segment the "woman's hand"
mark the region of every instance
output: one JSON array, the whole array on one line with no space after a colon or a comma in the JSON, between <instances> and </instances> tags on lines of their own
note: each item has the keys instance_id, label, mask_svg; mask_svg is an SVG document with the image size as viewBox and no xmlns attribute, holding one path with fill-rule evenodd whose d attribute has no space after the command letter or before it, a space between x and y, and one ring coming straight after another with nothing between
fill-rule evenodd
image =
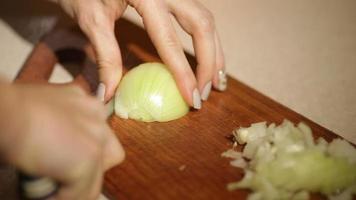
<instances>
[{"instance_id":1,"label":"woman's hand","mask_svg":"<svg viewBox=\"0 0 356 200\"><path fill-rule=\"evenodd\" d=\"M54 86L24 85L18 84L12 85L0 84L1 93L0 100L0 152L6 161L30 175L50 177L59 182L61 187L55 199L96 199L100 193L103 175L105 171L123 160L124 154L122 147L106 122L106 112L101 102L85 94L81 89L71 86Z\"/></svg>"},{"instance_id":2,"label":"woman's hand","mask_svg":"<svg viewBox=\"0 0 356 200\"><path fill-rule=\"evenodd\" d=\"M212 85L217 89L222 91L226 89L226 76L224 70L224 58L218 35L215 29L214 20L212 14L201 4L196 0L56 0L64 9L68 13L78 21L79 25L91 41L96 51L99 68L100 79L107 87L106 100L111 98L121 78L122 68L122 62L119 47L115 37L114 30L115 21L122 15L128 5L134 7L138 13L142 16L145 27L159 54L164 63L168 65L175 78L181 93L187 102L192 106L198 110L201 106L201 100L207 100ZM183 49L172 24L171 17L173 15L183 29L192 36L196 57L198 62L196 78L184 54Z\"/></svg>"}]
</instances>

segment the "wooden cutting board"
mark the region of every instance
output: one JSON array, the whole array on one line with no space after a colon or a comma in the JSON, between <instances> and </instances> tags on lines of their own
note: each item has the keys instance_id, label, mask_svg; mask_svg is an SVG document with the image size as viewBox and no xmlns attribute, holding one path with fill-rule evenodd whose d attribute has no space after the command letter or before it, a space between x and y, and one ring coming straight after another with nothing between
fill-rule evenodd
<instances>
[{"instance_id":1,"label":"wooden cutting board","mask_svg":"<svg viewBox=\"0 0 356 200\"><path fill-rule=\"evenodd\" d=\"M241 179L243 175L242 170L230 166L228 159L223 158L219 155L231 147L232 143L229 137L233 129L242 126L248 126L252 123L263 121L281 123L284 118L296 123L303 121L312 128L315 138L322 137L330 141L337 135L295 112L285 107L236 80L229 78L227 92L212 92L208 101L203 103L202 109L198 111L191 111L184 117L175 121L163 123L146 123L121 119L115 116L110 117L109 123L126 150L126 161L106 173L104 188L106 195L113 199L128 199L132 200L159 199L245 199L248 194L247 190L226 191L226 184ZM74 82L90 92L94 92L97 85L97 76L93 56L93 51L81 34L75 29L55 30L47 36L37 45L15 80L21 82L36 82L47 83L56 62L60 62L75 77ZM124 20L120 20L117 25L117 36L121 48L124 65L128 69L142 62L159 61L157 54L144 30ZM191 65L196 66L193 56L187 55ZM322 199L317 195L313 195L313 199ZM75 67L67 63L76 63Z\"/></svg>"}]
</instances>

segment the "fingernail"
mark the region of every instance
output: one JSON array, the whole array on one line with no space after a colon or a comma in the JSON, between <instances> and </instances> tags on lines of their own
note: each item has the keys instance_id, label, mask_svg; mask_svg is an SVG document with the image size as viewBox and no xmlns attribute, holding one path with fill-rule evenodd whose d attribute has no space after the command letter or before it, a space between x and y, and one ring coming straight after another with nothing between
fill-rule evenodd
<instances>
[{"instance_id":1,"label":"fingernail","mask_svg":"<svg viewBox=\"0 0 356 200\"><path fill-rule=\"evenodd\" d=\"M218 73L218 87L217 89L221 91L225 91L227 87L227 80L225 71L221 70L219 70Z\"/></svg>"},{"instance_id":2,"label":"fingernail","mask_svg":"<svg viewBox=\"0 0 356 200\"><path fill-rule=\"evenodd\" d=\"M205 86L203 89L201 97L202 100L206 101L208 98L211 91L212 83L210 80Z\"/></svg>"},{"instance_id":3,"label":"fingernail","mask_svg":"<svg viewBox=\"0 0 356 200\"><path fill-rule=\"evenodd\" d=\"M105 92L106 88L105 84L101 83L99 83L99 86L98 84L96 95L97 99L98 99L103 102L104 102L105 98Z\"/></svg>"},{"instance_id":4,"label":"fingernail","mask_svg":"<svg viewBox=\"0 0 356 200\"><path fill-rule=\"evenodd\" d=\"M196 109L200 109L201 107L201 98L199 92L197 88L195 88L193 92L193 107Z\"/></svg>"}]
</instances>

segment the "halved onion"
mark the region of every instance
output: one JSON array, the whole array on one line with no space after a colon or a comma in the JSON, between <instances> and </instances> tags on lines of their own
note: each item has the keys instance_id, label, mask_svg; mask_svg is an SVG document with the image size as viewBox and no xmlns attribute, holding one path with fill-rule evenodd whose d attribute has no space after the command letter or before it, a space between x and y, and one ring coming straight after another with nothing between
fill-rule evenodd
<instances>
[{"instance_id":1,"label":"halved onion","mask_svg":"<svg viewBox=\"0 0 356 200\"><path fill-rule=\"evenodd\" d=\"M156 121L163 122L177 119L185 115L189 111L189 107L185 102L179 91L171 73L168 70L165 65L158 63L146 63L138 66L129 71L123 78L115 94L115 104L114 106L115 114L122 118L129 118L141 121L148 122Z\"/></svg>"}]
</instances>

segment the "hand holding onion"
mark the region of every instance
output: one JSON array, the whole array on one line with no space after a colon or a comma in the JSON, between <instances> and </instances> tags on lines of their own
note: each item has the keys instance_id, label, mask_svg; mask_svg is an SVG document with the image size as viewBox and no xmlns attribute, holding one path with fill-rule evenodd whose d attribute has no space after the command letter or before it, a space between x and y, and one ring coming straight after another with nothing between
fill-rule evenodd
<instances>
[{"instance_id":1,"label":"hand holding onion","mask_svg":"<svg viewBox=\"0 0 356 200\"><path fill-rule=\"evenodd\" d=\"M56 0L64 9L64 10L78 21L78 24L91 41L96 51L99 68L100 79L106 86L107 90L105 99L108 100L114 95L116 88L121 78L122 68L122 62L120 54L119 46L116 40L114 32L115 21L120 17L128 6L133 6L142 17L146 29L161 58L171 71L176 82L179 90L187 104L197 109L201 108L201 100L207 100L212 85L217 89L223 91L226 87L226 78L224 70L224 58L223 53L215 26L212 14L201 4L196 0L109 0ZM170 16L174 16L183 29L192 36L195 53L198 62L196 78L184 54L183 49L173 27Z\"/></svg>"}]
</instances>

